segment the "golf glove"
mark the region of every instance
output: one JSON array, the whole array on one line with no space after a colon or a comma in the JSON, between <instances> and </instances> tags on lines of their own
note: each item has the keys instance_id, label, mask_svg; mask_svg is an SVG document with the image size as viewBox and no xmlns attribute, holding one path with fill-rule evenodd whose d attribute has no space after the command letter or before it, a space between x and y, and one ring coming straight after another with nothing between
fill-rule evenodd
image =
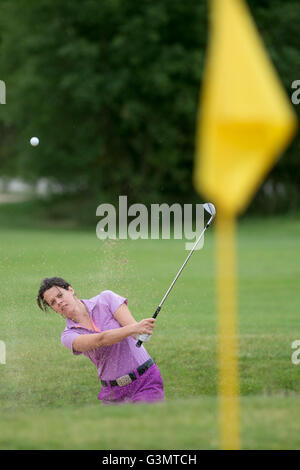
<instances>
[{"instance_id":1,"label":"golf glove","mask_svg":"<svg viewBox=\"0 0 300 470\"><path fill-rule=\"evenodd\" d=\"M136 337L136 339L142 341L142 342L146 342L150 340L151 336L152 335L144 334L137 334Z\"/></svg>"}]
</instances>

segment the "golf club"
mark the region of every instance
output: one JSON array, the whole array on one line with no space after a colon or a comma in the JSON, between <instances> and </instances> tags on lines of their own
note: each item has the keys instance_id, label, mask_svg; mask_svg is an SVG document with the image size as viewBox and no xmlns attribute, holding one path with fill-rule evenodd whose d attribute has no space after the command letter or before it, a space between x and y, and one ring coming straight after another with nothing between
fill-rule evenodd
<instances>
[{"instance_id":1,"label":"golf club","mask_svg":"<svg viewBox=\"0 0 300 470\"><path fill-rule=\"evenodd\" d=\"M174 285L181 273L191 256L202 237L211 224L215 216L216 212L215 206L211 203L205 203L203 206L205 210L210 216L210 217L204 228L194 245L186 259L176 275L174 279L161 301L152 317L152 318L156 318L161 309L162 306L170 292L174 286ZM139 339L136 344L136 347L140 347L142 344L150 335L145 334L143 335L138 335Z\"/></svg>"}]
</instances>

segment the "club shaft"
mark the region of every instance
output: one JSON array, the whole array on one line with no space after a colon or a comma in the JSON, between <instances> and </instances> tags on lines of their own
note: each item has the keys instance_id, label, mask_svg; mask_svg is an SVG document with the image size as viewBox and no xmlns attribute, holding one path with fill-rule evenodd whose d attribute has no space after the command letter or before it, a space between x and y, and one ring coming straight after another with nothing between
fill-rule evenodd
<instances>
[{"instance_id":1,"label":"club shaft","mask_svg":"<svg viewBox=\"0 0 300 470\"><path fill-rule=\"evenodd\" d=\"M168 296L173 287L184 268L194 251L199 242L203 236L205 232L211 223L212 217L208 222L198 238L195 243L189 254L183 264L179 270L170 286L162 299L159 305L160 309Z\"/></svg>"},{"instance_id":2,"label":"club shaft","mask_svg":"<svg viewBox=\"0 0 300 470\"><path fill-rule=\"evenodd\" d=\"M153 318L156 318L161 309L161 308L165 301L175 284L177 280L184 268L194 251L199 242L203 236L205 232L210 225L214 217L215 216L212 216L207 223L205 227L199 236L187 257L183 264L179 270L167 291L161 301L154 314L153 313ZM137 348L141 346L142 342L140 339L136 344Z\"/></svg>"}]
</instances>

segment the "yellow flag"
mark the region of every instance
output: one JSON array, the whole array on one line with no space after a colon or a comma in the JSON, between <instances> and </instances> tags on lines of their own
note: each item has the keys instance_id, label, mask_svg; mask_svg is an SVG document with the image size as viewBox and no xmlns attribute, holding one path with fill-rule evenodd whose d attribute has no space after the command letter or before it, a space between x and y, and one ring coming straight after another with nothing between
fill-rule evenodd
<instances>
[{"instance_id":1,"label":"yellow flag","mask_svg":"<svg viewBox=\"0 0 300 470\"><path fill-rule=\"evenodd\" d=\"M215 203L218 208L232 214L240 213L247 206L251 197L288 143L296 129L296 116L282 88L274 68L268 58L244 0L211 0L211 32L206 69L202 91L202 98L199 110L196 143L196 158L194 172L194 181L196 189Z\"/></svg>"}]
</instances>

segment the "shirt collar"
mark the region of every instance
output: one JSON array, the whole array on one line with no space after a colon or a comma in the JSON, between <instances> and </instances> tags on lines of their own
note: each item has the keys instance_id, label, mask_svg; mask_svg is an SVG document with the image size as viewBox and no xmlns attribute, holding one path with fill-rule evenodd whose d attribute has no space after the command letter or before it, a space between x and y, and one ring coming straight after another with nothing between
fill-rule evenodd
<instances>
[{"instance_id":1,"label":"shirt collar","mask_svg":"<svg viewBox=\"0 0 300 470\"><path fill-rule=\"evenodd\" d=\"M89 314L90 318L92 318L92 312L96 304L96 301L83 299L80 299L80 300L86 307ZM79 324L75 322L69 318L66 318L66 327L69 328L80 328L80 324Z\"/></svg>"}]
</instances>

